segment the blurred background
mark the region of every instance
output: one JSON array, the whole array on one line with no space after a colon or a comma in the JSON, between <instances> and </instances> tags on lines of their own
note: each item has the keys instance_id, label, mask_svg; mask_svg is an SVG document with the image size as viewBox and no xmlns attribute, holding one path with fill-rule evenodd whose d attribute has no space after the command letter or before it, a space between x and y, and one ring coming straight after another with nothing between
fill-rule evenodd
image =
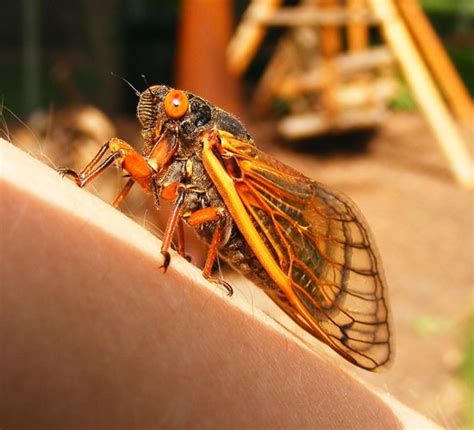
<instances>
[{"instance_id":1,"label":"blurred background","mask_svg":"<svg viewBox=\"0 0 474 430\"><path fill-rule=\"evenodd\" d=\"M419 73L416 64L407 75L404 64L407 47L387 38L391 24L376 20L367 0L260 1L232 0L79 0L26 0L1 2L4 25L0 27L1 135L52 166L83 167L105 140L117 135L140 149L140 131L135 115L137 97L120 75L141 91L149 84L166 84L194 91L242 118L259 147L311 177L351 196L362 210L374 232L386 268L394 322L396 354L391 369L376 376L359 371L360 376L447 428L474 428L474 318L473 314L474 254L474 208L471 189L460 179L472 166L466 159L472 156L472 96L474 92L474 3L469 0L422 0L417 3L422 9L413 11L413 1L380 0L378 4L395 4L420 58L436 84L455 136L447 141L460 142L457 147L441 144L427 112L431 101L414 93L410 75ZM445 84L426 53L437 48L429 29L435 30L458 75L465 94L450 94L448 88L460 86L450 74ZM160 226L148 201L138 192L132 194L123 209L156 232ZM111 202L123 182L113 171L94 187L101 197ZM418 35L415 24L420 10L429 25ZM250 4L268 4L266 9L249 13ZM200 264L199 244L193 242L196 263ZM309 7L304 14L290 13L300 7Z\"/></svg>"}]
</instances>

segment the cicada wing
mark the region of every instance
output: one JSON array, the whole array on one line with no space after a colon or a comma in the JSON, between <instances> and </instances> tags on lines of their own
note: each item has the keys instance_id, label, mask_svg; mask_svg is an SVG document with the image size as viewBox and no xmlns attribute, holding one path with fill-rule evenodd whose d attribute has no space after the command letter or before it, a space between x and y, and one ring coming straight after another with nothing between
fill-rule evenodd
<instances>
[{"instance_id":1,"label":"cicada wing","mask_svg":"<svg viewBox=\"0 0 474 430\"><path fill-rule=\"evenodd\" d=\"M257 149L248 143L233 140L224 147L235 157L242 172L242 177L236 184L237 191L262 240L270 249L274 258L290 281L291 290L284 291L266 290L267 294L288 314L305 329L322 340L347 359L363 368L374 370L388 361L391 353L388 307L385 299L386 283L378 254L366 221L356 206L350 199L323 186Z\"/></svg>"}]
</instances>

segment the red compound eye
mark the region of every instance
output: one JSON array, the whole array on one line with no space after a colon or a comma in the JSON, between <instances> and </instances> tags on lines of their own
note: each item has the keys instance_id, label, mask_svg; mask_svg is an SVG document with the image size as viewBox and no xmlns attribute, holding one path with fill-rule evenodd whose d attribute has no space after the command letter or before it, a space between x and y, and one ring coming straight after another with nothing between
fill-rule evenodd
<instances>
[{"instance_id":1,"label":"red compound eye","mask_svg":"<svg viewBox=\"0 0 474 430\"><path fill-rule=\"evenodd\" d=\"M165 111L169 118L174 119L178 119L184 116L187 111L189 106L189 102L187 97L185 93L181 91L177 90L171 90L166 96L164 101L164 105Z\"/></svg>"}]
</instances>

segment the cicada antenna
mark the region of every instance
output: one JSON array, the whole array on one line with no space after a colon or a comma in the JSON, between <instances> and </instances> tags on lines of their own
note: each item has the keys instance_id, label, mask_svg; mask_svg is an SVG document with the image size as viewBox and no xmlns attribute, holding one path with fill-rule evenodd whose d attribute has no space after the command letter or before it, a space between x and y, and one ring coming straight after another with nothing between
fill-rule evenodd
<instances>
[{"instance_id":1,"label":"cicada antenna","mask_svg":"<svg viewBox=\"0 0 474 430\"><path fill-rule=\"evenodd\" d=\"M149 84L147 79L145 75L143 74L142 73L141 77L144 81L144 82L147 87L148 88L149 88Z\"/></svg>"},{"instance_id":2,"label":"cicada antenna","mask_svg":"<svg viewBox=\"0 0 474 430\"><path fill-rule=\"evenodd\" d=\"M110 72L112 76L113 76L120 79L134 90L136 96L139 97L141 93L126 79L123 77L118 75L113 72Z\"/></svg>"},{"instance_id":3,"label":"cicada antenna","mask_svg":"<svg viewBox=\"0 0 474 430\"><path fill-rule=\"evenodd\" d=\"M143 73L141 76L145 83L145 84L149 91L151 96L154 97L155 97L155 96L151 90L150 86L146 77Z\"/></svg>"},{"instance_id":4,"label":"cicada antenna","mask_svg":"<svg viewBox=\"0 0 474 430\"><path fill-rule=\"evenodd\" d=\"M5 136L8 141L12 141L11 140L10 134L8 126L4 113L4 109L7 109L4 105L4 96L2 93L0 104L0 126L2 127L0 130L1 134Z\"/></svg>"}]
</instances>

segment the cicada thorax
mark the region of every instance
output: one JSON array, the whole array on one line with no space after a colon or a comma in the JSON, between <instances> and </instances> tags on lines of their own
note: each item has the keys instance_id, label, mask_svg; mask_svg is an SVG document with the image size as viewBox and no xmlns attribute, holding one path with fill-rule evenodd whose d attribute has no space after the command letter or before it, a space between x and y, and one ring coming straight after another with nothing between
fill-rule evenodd
<instances>
[{"instance_id":1,"label":"cicada thorax","mask_svg":"<svg viewBox=\"0 0 474 430\"><path fill-rule=\"evenodd\" d=\"M245 141L251 141L251 137L238 119L201 98L191 93L173 90L165 86L153 86L142 93L137 109L137 115L143 127L142 132L144 143L142 154L153 171L153 181L158 199L165 188L173 184L182 184L188 188L181 209L181 213L185 222L190 214L197 210L214 207L223 208L219 222L226 225L221 241L222 246L226 243L232 233L232 219L225 209L225 205L202 163L202 136L212 130L217 130L229 133ZM210 222L196 227L196 232L205 242L210 243L215 223Z\"/></svg>"},{"instance_id":2,"label":"cicada thorax","mask_svg":"<svg viewBox=\"0 0 474 430\"><path fill-rule=\"evenodd\" d=\"M189 111L178 121L168 120L163 111L157 110L154 130L146 130L142 132L145 142L144 154L157 172L155 176L156 188L161 191L170 184L179 183L189 187L181 209L182 218L186 224L194 212L208 208L222 208L221 216L218 220L192 226L200 239L209 245L218 223L223 225L223 232L218 249L219 255L237 270L265 289L277 289L276 285L271 279L247 243L227 210L226 205L205 168L202 161L202 136L214 130L235 137L236 141L245 142L253 147L253 141L240 121L228 113L210 105L205 100L188 93ZM238 167L232 158L223 154L221 160L231 176L237 179L240 174ZM149 112L149 104L145 103L139 108L139 112ZM157 97L162 96L164 92L157 92Z\"/></svg>"}]
</instances>

